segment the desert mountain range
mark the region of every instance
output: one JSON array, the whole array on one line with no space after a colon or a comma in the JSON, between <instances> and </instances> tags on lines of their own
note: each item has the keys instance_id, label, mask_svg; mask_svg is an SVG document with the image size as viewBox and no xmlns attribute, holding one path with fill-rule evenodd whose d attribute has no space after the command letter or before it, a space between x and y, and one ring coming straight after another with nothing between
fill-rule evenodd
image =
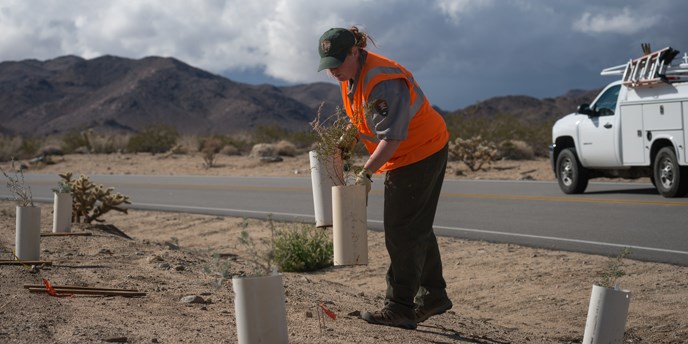
<instances>
[{"instance_id":1,"label":"desert mountain range","mask_svg":"<svg viewBox=\"0 0 688 344\"><path fill-rule=\"evenodd\" d=\"M64 56L44 61L34 60L8 61L0 63L0 134L15 135L48 135L89 128L100 130L137 131L149 124L166 124L176 127L180 133L201 135L230 133L248 130L264 125L277 125L288 130L307 130L320 105L324 102L323 115L330 114L341 104L339 86L328 83L318 83L281 87L266 84L254 85L240 83L189 65L174 58L148 57L137 60L107 55L89 60L74 56ZM588 91L571 91L557 98L540 99L524 96L508 96L491 98L462 109L451 111L439 110L446 116L494 116L500 114L509 114L527 121L537 121L562 116L573 111L578 104L592 101L598 90Z\"/></svg>"}]
</instances>

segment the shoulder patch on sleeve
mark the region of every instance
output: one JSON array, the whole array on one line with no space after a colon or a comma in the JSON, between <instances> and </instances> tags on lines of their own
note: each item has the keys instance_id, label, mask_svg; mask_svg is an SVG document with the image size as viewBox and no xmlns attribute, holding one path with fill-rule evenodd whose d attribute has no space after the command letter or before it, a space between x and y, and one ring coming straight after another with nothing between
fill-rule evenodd
<instances>
[{"instance_id":1,"label":"shoulder patch on sleeve","mask_svg":"<svg viewBox=\"0 0 688 344\"><path fill-rule=\"evenodd\" d=\"M387 103L384 99L378 99L374 101L373 105L375 112L382 116L387 116L389 109L389 107Z\"/></svg>"}]
</instances>

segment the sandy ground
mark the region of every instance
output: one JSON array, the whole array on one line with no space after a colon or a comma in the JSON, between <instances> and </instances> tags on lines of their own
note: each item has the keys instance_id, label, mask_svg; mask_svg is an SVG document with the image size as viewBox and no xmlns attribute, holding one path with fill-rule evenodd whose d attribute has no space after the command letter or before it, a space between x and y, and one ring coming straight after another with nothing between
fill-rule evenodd
<instances>
[{"instance_id":1,"label":"sandy ground","mask_svg":"<svg viewBox=\"0 0 688 344\"><path fill-rule=\"evenodd\" d=\"M133 239L128 239L96 227L75 226L73 232L91 232L92 236L46 237L41 238L41 259L51 261L53 265L32 270L21 266L0 266L0 343L92 343L115 342L140 343L235 343L236 334L231 276L250 272L246 251L239 243L240 231L245 228L257 237L268 235L269 224L263 221L211 216L131 210L129 214L107 213L105 219ZM294 343L580 343L582 339L592 284L609 261L607 257L441 237L439 241L449 293L455 305L450 312L431 318L413 331L367 324L356 316L358 311L379 309L382 305L388 260L382 233L369 231L369 264L364 266L328 268L314 273L284 273L289 340ZM626 328L625 343L688 343L688 268L624 259L626 275L620 279L621 285L633 293ZM216 168L204 169L200 156L175 156L166 158L144 155L70 156L34 172L41 173L73 172L87 174L116 174L301 175L308 177L308 162L306 156L288 157L281 163L263 163L244 157L221 157ZM553 180L547 160L523 162L500 162L487 172L470 173L457 163L448 168L448 178L519 179ZM90 296L59 298L28 292L22 285L40 283L42 277L55 284L134 289L145 292L146 296L137 298ZM14 204L4 200L0 204L0 259L10 259L14 245L15 225ZM321 302L338 315L336 320L327 319L323 328L318 324L317 309ZM42 231L47 232L52 228L52 205L42 204ZM203 303L183 303L182 298L191 295L201 296ZM274 223L279 231L299 224Z\"/></svg>"}]
</instances>

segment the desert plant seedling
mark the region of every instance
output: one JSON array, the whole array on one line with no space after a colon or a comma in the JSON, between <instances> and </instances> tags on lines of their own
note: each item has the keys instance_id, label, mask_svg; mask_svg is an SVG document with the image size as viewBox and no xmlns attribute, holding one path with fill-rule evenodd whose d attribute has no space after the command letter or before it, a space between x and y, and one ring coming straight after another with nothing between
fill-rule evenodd
<instances>
[{"instance_id":1,"label":"desert plant seedling","mask_svg":"<svg viewBox=\"0 0 688 344\"><path fill-rule=\"evenodd\" d=\"M333 265L333 246L332 242L325 231L303 224L280 230L275 240L275 247L274 258L281 271L290 272L304 272L313 271Z\"/></svg>"},{"instance_id":2,"label":"desert plant seedling","mask_svg":"<svg viewBox=\"0 0 688 344\"><path fill-rule=\"evenodd\" d=\"M25 207L34 207L30 186L26 185L22 168L15 170L15 162L12 158L11 169L15 171L13 177L1 168L0 170L7 179L7 187L12 194L14 199L18 206Z\"/></svg>"},{"instance_id":3,"label":"desert plant seedling","mask_svg":"<svg viewBox=\"0 0 688 344\"><path fill-rule=\"evenodd\" d=\"M601 274L600 279L596 284L603 287L610 288L617 288L617 279L626 275L625 271L623 269L623 259L631 253L631 249L627 247L620 252L618 256L610 258L606 268Z\"/></svg>"},{"instance_id":4,"label":"desert plant seedling","mask_svg":"<svg viewBox=\"0 0 688 344\"><path fill-rule=\"evenodd\" d=\"M266 276L271 273L276 273L276 268L273 263L274 257L275 227L271 216L268 216L268 223L270 230L270 239L263 239L258 242L254 241L246 229L248 223L245 221L240 224L242 228L241 234L239 240L241 244L247 248L249 255L247 261L253 265L255 274L259 276Z\"/></svg>"},{"instance_id":5,"label":"desert plant seedling","mask_svg":"<svg viewBox=\"0 0 688 344\"><path fill-rule=\"evenodd\" d=\"M233 276L231 269L231 263L226 259L222 259L219 254L212 254L212 264L207 264L203 266L203 270L206 274L216 276L216 278L211 285L216 289L222 287L223 282Z\"/></svg>"},{"instance_id":6,"label":"desert plant seedling","mask_svg":"<svg viewBox=\"0 0 688 344\"><path fill-rule=\"evenodd\" d=\"M347 116L342 109L338 107L334 113L325 119L321 119L321 112L323 105L321 104L315 119L310 124L313 130L317 135L317 140L314 148L319 160L334 163L335 157L339 156L342 148L344 147L348 148L349 154L340 157L345 161L345 172L353 172L354 174L360 171L363 167L357 167L347 168L353 156L349 153L354 151L354 147L357 141L358 130L349 120ZM338 185L346 185L349 177L346 173L341 180L336 180ZM334 173L330 173L330 178L339 178L338 174Z\"/></svg>"}]
</instances>

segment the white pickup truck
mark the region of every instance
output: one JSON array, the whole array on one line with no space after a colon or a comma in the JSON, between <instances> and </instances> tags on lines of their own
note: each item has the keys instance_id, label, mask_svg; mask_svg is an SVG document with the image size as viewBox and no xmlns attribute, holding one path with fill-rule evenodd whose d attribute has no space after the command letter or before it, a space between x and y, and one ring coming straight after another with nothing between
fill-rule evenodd
<instances>
[{"instance_id":1,"label":"white pickup truck","mask_svg":"<svg viewBox=\"0 0 688 344\"><path fill-rule=\"evenodd\" d=\"M626 64L603 70L602 75L622 75L622 79L614 82L605 87L592 103L580 105L576 112L559 119L553 126L550 153L553 168L561 190L567 194L584 193L589 179L598 177L631 178L649 177L661 195L665 197L680 197L688 193L688 151L686 147L688 140L688 55L684 55L682 65L671 67L671 61L678 52L669 47L654 53L649 53Z\"/></svg>"}]
</instances>

